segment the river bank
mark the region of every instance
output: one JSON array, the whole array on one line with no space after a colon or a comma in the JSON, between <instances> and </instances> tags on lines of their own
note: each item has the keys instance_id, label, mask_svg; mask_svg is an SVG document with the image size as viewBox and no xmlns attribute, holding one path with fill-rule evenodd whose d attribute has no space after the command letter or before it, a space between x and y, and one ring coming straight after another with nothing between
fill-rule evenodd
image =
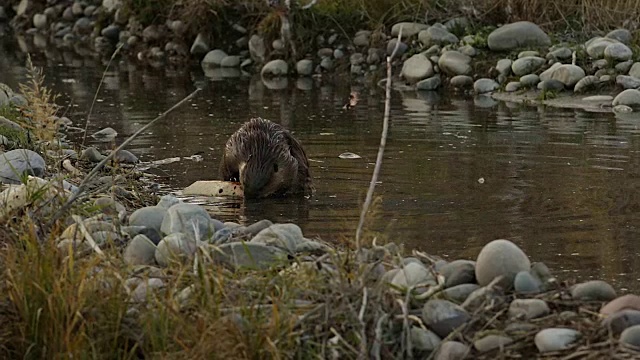
<instances>
[{"instance_id":1,"label":"river bank","mask_svg":"<svg viewBox=\"0 0 640 360\"><path fill-rule=\"evenodd\" d=\"M577 284L570 279L556 278L544 264L534 262L518 246L507 240L490 241L474 258L442 260L435 254L403 251L402 245L385 240L385 234L365 232L363 249L337 239L308 239L296 224L273 224L267 220L251 223L222 222L198 205L185 203L172 196L157 196L152 182L136 167L137 157L122 150L87 186L88 191L65 211L63 207L76 194L90 171L110 153L69 141L69 135L84 131L74 126L74 119L58 117L50 95L37 79L21 91L1 87L8 102L2 112L3 150L0 167L5 189L1 195L3 222L0 262L3 288L0 315L5 326L0 339L5 357L93 356L99 358L188 357L274 358L316 355L323 358L387 358L430 357L440 359L483 358L506 356L561 358L568 357L633 357L639 354L629 346L638 345L639 297L620 294L606 282L595 280ZM88 136L111 141L119 135L108 128Z\"/></svg>"},{"instance_id":2,"label":"river bank","mask_svg":"<svg viewBox=\"0 0 640 360\"><path fill-rule=\"evenodd\" d=\"M332 23L328 26L322 22L337 16L322 4L290 5L252 2L229 5L194 2L191 8L179 8L165 14L167 4L143 5L126 1L62 2L46 5L26 0L0 11L0 21L5 21L5 36L16 36L20 50L25 53L41 53L52 61L77 62L78 56L101 60L105 65L111 57L126 59L131 65L168 69L197 65L211 80L259 75L269 89L281 89L287 86L286 78L295 77L302 88L309 89L315 81L348 75L354 81L373 85L384 80L383 63L399 40L396 91L451 91L477 95L507 93L499 99L528 103L525 93L530 89L538 100L549 100L559 94L572 96L570 108L584 104L583 108L622 112L630 112L640 104L640 66L637 62L636 24L631 20L605 24L611 31L588 29L568 35L561 31L549 32L533 22L515 21L501 25L486 25L486 20L460 12L440 15L447 21L381 21L376 28L365 28L366 21L354 21L348 24ZM589 95L599 95L596 106L579 100ZM197 12L216 12L214 17L196 16ZM414 10L428 10L408 1L405 7L417 6ZM393 8L398 20L407 16ZM548 105L563 106L564 101L551 101ZM373 9L366 9L371 23ZM317 21L311 25L309 16Z\"/></svg>"}]
</instances>

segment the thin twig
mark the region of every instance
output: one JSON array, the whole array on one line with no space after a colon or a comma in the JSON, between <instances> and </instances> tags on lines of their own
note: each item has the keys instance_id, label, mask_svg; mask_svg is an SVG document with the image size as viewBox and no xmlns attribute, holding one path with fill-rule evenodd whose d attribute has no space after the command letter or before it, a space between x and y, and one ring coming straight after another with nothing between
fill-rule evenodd
<instances>
[{"instance_id":1,"label":"thin twig","mask_svg":"<svg viewBox=\"0 0 640 360\"><path fill-rule=\"evenodd\" d=\"M124 148L143 132L160 120L166 117L170 113L195 96L201 89L197 88L196 90L147 124L142 127L123 142L123 143L110 153L89 172L78 187L78 190L65 203L56 213L47 224L47 227L49 227L62 216L81 195L82 195L91 179L96 176L102 167L115 156L118 152Z\"/></svg>"},{"instance_id":2,"label":"thin twig","mask_svg":"<svg viewBox=\"0 0 640 360\"><path fill-rule=\"evenodd\" d=\"M360 238L366 215L371 204L376 183L377 183L381 167L384 151L386 144L388 129L388 125L390 113L390 105L392 74L392 68L391 63L399 47L401 40L402 32L402 28L401 26L394 49L391 55L387 57L386 61L387 73L387 77L385 97L385 106L383 122L383 127L375 167L360 216L359 223L356 232L356 248L358 251L361 249Z\"/></svg>"},{"instance_id":3,"label":"thin twig","mask_svg":"<svg viewBox=\"0 0 640 360\"><path fill-rule=\"evenodd\" d=\"M368 294L366 285L363 288L363 296L362 305L359 314L359 319L361 327L361 331L360 352L358 358L363 360L367 358L367 349L368 347L366 333L366 323L364 317L368 299Z\"/></svg>"},{"instance_id":4,"label":"thin twig","mask_svg":"<svg viewBox=\"0 0 640 360\"><path fill-rule=\"evenodd\" d=\"M90 122L90 117L94 108L99 93L104 80L112 62L115 58L125 43L121 43L115 50L109 60L103 73L93 98L92 103L87 114L87 117L84 130L84 133L81 145L84 146L86 139L88 126Z\"/></svg>"}]
</instances>

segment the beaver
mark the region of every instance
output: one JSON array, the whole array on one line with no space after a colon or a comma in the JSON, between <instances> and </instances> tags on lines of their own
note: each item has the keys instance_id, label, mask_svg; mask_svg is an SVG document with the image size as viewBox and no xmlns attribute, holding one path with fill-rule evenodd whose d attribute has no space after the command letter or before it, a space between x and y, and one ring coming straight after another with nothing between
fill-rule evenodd
<instances>
[{"instance_id":1,"label":"beaver","mask_svg":"<svg viewBox=\"0 0 640 360\"><path fill-rule=\"evenodd\" d=\"M241 126L227 141L220 166L220 175L224 181L238 181L242 184L245 198L262 198L276 196L287 196L296 195L311 196L315 191L310 173L308 158L302 146L285 128L278 124L262 118L252 118Z\"/></svg>"}]
</instances>

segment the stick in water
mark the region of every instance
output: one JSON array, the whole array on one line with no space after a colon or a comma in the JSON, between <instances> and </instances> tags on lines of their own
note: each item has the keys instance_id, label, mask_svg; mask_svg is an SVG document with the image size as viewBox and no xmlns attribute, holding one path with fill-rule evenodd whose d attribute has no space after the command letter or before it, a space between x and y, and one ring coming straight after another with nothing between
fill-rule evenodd
<instances>
[{"instance_id":1,"label":"stick in water","mask_svg":"<svg viewBox=\"0 0 640 360\"><path fill-rule=\"evenodd\" d=\"M387 57L386 62L387 78L385 96L385 105L383 123L383 128L380 140L380 143L374 170L371 180L361 212L358 226L356 232L356 249L360 251L360 238L366 215L371 204L376 183L378 179L381 167L387 136L390 111L391 85L392 68L391 63L399 47L400 41L402 34L402 26L401 28L394 49L391 55Z\"/></svg>"}]
</instances>

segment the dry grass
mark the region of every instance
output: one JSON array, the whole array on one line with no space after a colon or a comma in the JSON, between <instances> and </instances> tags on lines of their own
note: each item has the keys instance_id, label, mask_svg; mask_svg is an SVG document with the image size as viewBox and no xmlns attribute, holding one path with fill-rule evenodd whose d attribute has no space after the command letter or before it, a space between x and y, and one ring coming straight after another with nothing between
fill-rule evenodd
<instances>
[{"instance_id":1,"label":"dry grass","mask_svg":"<svg viewBox=\"0 0 640 360\"><path fill-rule=\"evenodd\" d=\"M55 116L58 110L58 106L54 103L57 97L50 90L43 86L44 80L41 69L34 67L29 56L27 59L27 74L29 81L25 84L20 84L20 89L23 95L27 100L29 104L28 110L24 110L24 123L26 127L35 137L39 141L53 141L59 129L59 124Z\"/></svg>"}]
</instances>

